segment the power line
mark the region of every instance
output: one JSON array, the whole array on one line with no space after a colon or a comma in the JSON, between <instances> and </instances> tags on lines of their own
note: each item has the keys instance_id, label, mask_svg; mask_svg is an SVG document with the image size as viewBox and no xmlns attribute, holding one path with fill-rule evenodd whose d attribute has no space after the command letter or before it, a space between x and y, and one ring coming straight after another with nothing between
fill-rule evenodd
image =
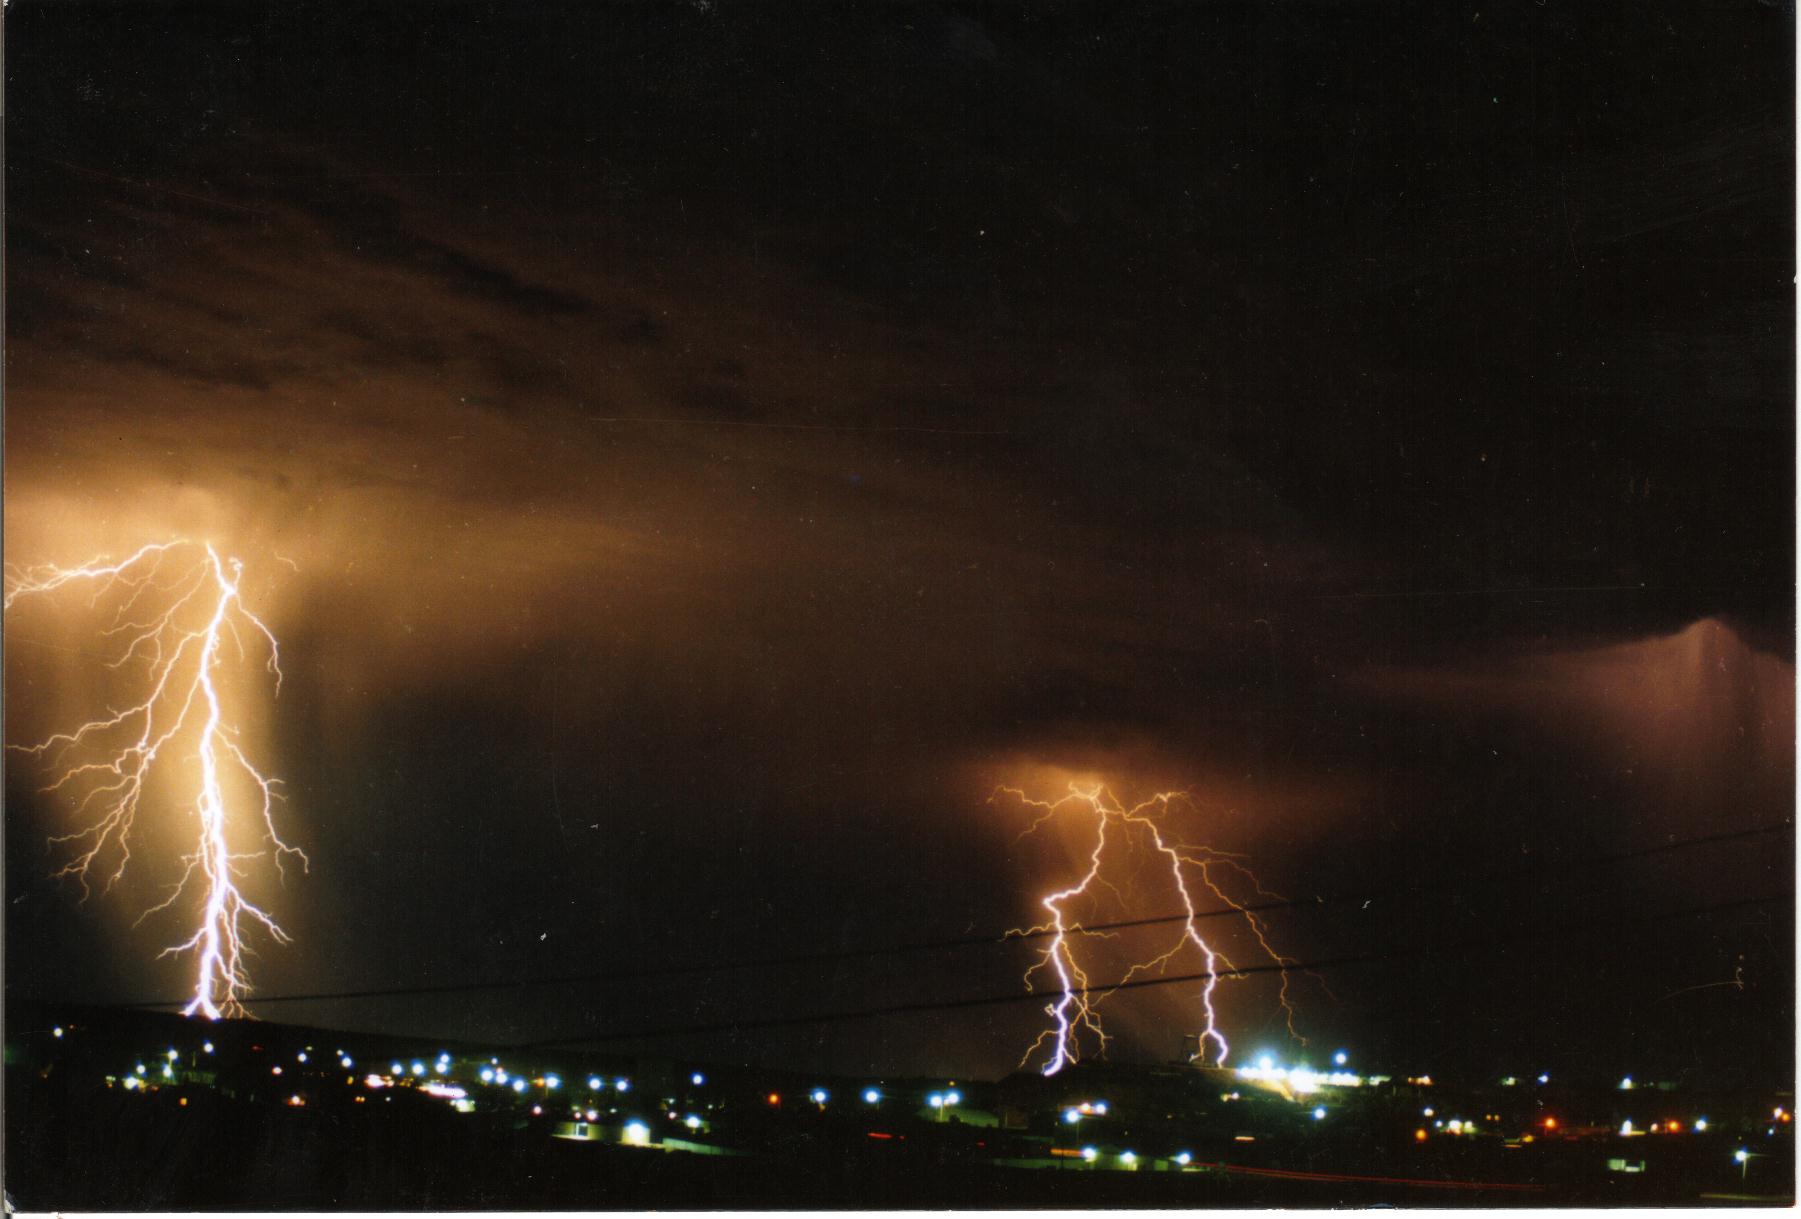
<instances>
[{"instance_id":1,"label":"power line","mask_svg":"<svg viewBox=\"0 0 1801 1219\"><path fill-rule=\"evenodd\" d=\"M251 1004L264 1004L419 996L612 981L641 981L751 969L767 969L801 965L1031 941L1055 934L1049 930L1017 932L916 941L893 945L817 951L737 959L731 961L643 967L502 980L375 987L328 992L308 992L252 997ZM1500 881L1543 870L1598 867L1791 830L1789 822L1718 833L1561 862L1534 861L1431 885L1411 886L1404 894L1410 898ZM1391 891L1365 890L1335 895L1280 899L1200 911L1192 917L1200 920L1374 901ZM1190 916L1182 913L1084 925L1084 931L1104 932L1181 922ZM125 1005L132 1008L179 1007L189 1000L146 1001Z\"/></svg>"},{"instance_id":2,"label":"power line","mask_svg":"<svg viewBox=\"0 0 1801 1219\"><path fill-rule=\"evenodd\" d=\"M1337 957L1287 965L1273 964L1126 980L1108 986L1087 988L1085 993L1095 994L1289 971L1317 971L1453 952L1479 951L1550 936L1595 936L1682 918L1698 917L1734 910L1793 901L1793 894L1732 900L1579 931L1546 930L1522 936L1500 937ZM607 1033L541 1039L520 1043L520 1048L577 1047L590 1044L855 1021L898 1015L1044 1001L1046 994L1016 991L950 1000L916 1000L871 1007L789 1016L753 1017Z\"/></svg>"}]
</instances>

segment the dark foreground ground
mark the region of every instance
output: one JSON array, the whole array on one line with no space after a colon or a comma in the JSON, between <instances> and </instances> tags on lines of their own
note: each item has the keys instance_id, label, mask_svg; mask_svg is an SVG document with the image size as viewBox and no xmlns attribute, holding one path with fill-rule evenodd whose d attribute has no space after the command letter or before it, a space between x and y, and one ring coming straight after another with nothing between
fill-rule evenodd
<instances>
[{"instance_id":1,"label":"dark foreground ground","mask_svg":"<svg viewBox=\"0 0 1801 1219\"><path fill-rule=\"evenodd\" d=\"M1574 1174L1561 1182L1515 1172L1484 1184L1470 1172L1456 1185L1400 1179L1375 1164L1318 1166L1324 1175L1262 1166L1168 1174L1008 1169L961 1160L946 1143L802 1143L756 1156L722 1157L564 1141L495 1120L424 1106L292 1110L213 1097L144 1097L113 1090L46 1088L25 1073L8 1070L6 1190L10 1204L21 1209L533 1209L1159 1207L1787 1204L1792 1198L1793 1158L1762 1156L1745 1175L1717 1171L1716 1157L1637 1176Z\"/></svg>"}]
</instances>

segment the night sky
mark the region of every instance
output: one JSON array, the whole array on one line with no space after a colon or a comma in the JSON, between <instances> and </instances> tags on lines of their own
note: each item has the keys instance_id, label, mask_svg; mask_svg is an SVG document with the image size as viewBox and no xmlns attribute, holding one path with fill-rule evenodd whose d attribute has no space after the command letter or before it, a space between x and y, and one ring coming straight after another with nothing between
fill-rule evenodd
<instances>
[{"instance_id":1,"label":"night sky","mask_svg":"<svg viewBox=\"0 0 1801 1219\"><path fill-rule=\"evenodd\" d=\"M1103 778L1128 800L1182 788L1181 836L1247 855L1268 889L1293 898L1367 896L1269 915L1277 947L1301 962L1482 939L1492 947L1331 969L1293 984L1311 1054L1348 1044L1368 1064L1658 1071L1734 1064L1771 1079L1792 1069L1794 844L1786 831L1594 866L1590 858L1790 821L1794 781L1793 10L1780 4L935 7L113 6L16 2L8 9L5 546L12 563L73 562L172 536L209 537L247 562L246 589L282 640L286 685L249 734L289 791L278 818L312 870L257 889L296 939L253 963L267 995L496 981L487 991L269 1005L272 1019L510 1041L1015 992L1030 950L1016 944L548 987L534 980L981 936L1035 921L1035 895L1081 870L1080 826L1019 839L1032 817L997 784L1055 797L1072 778ZM186 935L178 912L131 925L180 870L149 822L124 883L93 900L46 879L71 811L15 751L6 769L7 993L112 1003L181 999L187 973L154 953ZM636 1044L727 1059L855 1070L1006 1073L1043 1023L1031 1002ZM80 600L7 614L7 741L37 740L114 696ZM1194 1027L1192 986L1114 999L1117 1058L1167 1061ZM1236 1046L1294 1053L1268 976L1221 986L1222 1026ZM1783 903L1646 923L1674 911L1769 895ZM1111 917L1168 914L1169 902L1125 890Z\"/></svg>"}]
</instances>

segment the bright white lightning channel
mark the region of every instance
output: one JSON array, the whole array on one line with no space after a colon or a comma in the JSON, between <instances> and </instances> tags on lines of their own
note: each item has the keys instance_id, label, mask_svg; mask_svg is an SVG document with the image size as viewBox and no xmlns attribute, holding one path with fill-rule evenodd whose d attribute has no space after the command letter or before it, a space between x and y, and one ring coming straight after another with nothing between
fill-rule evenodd
<instances>
[{"instance_id":1,"label":"bright white lightning channel","mask_svg":"<svg viewBox=\"0 0 1801 1219\"><path fill-rule=\"evenodd\" d=\"M1185 950L1192 949L1205 973L1198 999L1202 1025L1193 1059L1223 1065L1230 1047L1220 1028L1215 1003L1217 982L1237 972L1232 962L1200 933L1190 876L1243 920L1255 942L1281 970L1280 1000L1292 1036L1305 1043L1294 1027L1294 1009L1288 994L1288 967L1295 964L1270 945L1267 926L1250 907L1230 896L1220 873L1228 873L1261 897L1274 898L1234 854L1169 840L1158 823L1173 803L1187 800L1181 792L1160 793L1129 808L1103 786L1071 783L1067 794L1053 801L1035 800L1018 788L1000 788L991 799L1011 797L1037 812L1036 818L1020 837L1031 834L1061 812L1092 818L1094 837L1085 873L1074 883L1043 895L1038 902L1050 917L1015 934L1047 938L1046 946L1024 976L1029 989L1036 975L1047 971L1056 978L1057 998L1044 1008L1051 1022L1021 1057L1022 1066L1049 1047L1038 1069L1048 1077L1081 1060L1083 1033L1087 1033L1103 1055L1110 1038L1098 1014L1101 1004L1120 986L1149 971L1163 972ZM1181 903L1179 935L1163 952L1132 964L1118 983L1095 987L1077 950L1084 939L1110 934L1089 929L1071 917L1068 903L1102 889L1118 892L1102 875L1107 860L1142 848L1166 866L1171 887Z\"/></svg>"},{"instance_id":2,"label":"bright white lightning channel","mask_svg":"<svg viewBox=\"0 0 1801 1219\"><path fill-rule=\"evenodd\" d=\"M121 878L131 857L131 835L153 775L192 760L193 848L168 896L144 912L137 921L198 895L197 925L187 940L164 949L158 957L192 955L195 968L192 997L182 1010L211 1019L246 1015L242 1002L252 989L245 965L245 932L258 926L278 943L289 943L288 934L238 887L255 859L273 859L279 877L289 856L306 865L305 853L281 840L272 815L280 781L264 775L246 755L229 711L225 675L230 668L261 660L274 697L280 690L279 646L273 632L241 599L242 562L220 554L210 543L181 540L144 546L122 560L97 559L77 567L7 568L3 607L10 612L18 600L87 590L86 609L112 614L100 637L121 647L106 666L135 678L144 694L133 704L19 750L37 757L53 775L43 790L69 799L81 828L51 839L74 852L54 875L78 882L86 899L99 872L104 893Z\"/></svg>"}]
</instances>

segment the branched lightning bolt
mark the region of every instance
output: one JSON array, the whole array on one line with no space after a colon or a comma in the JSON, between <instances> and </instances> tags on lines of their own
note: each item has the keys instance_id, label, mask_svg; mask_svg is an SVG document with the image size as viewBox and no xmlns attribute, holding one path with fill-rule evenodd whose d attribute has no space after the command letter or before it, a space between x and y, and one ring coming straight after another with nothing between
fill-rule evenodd
<instances>
[{"instance_id":1,"label":"branched lightning bolt","mask_svg":"<svg viewBox=\"0 0 1801 1219\"><path fill-rule=\"evenodd\" d=\"M1020 837L1031 835L1066 809L1093 818L1094 838L1086 870L1076 883L1042 896L1040 903L1050 917L1015 934L1049 938L1024 977L1029 990L1040 972L1054 973L1059 997L1044 1008L1051 1022L1021 1057L1022 1067L1049 1046L1040 1068L1047 1077L1081 1060L1084 1029L1103 1055L1109 1039L1098 1010L1119 985L1149 971L1163 972L1185 950L1191 948L1205 966L1206 980L1199 995L1203 1024L1194 1059L1206 1059L1211 1046L1215 1064L1223 1064L1230 1046L1219 1028L1214 992L1221 977L1231 977L1237 967L1199 933L1191 877L1241 917L1261 949L1282 969L1280 997L1291 1034L1297 1037L1287 967L1295 963L1271 946L1266 924L1222 883L1222 872L1239 879L1260 896L1272 897L1234 854L1193 846L1167 839L1159 822L1175 803L1189 802L1185 793L1166 791L1129 808L1104 786L1072 783L1067 794L1056 800L1037 800L1018 788L998 788L990 802L1009 796L1038 813ZM1092 985L1077 950L1082 941L1104 935L1071 919L1067 905L1101 886L1118 893L1101 874L1108 859L1143 851L1167 867L1169 880L1185 911L1177 938L1163 953L1133 964L1118 982L1097 990Z\"/></svg>"},{"instance_id":2,"label":"branched lightning bolt","mask_svg":"<svg viewBox=\"0 0 1801 1219\"><path fill-rule=\"evenodd\" d=\"M248 661L247 640L266 653L264 664L277 695L281 680L278 642L268 626L241 599L242 563L219 554L211 544L180 540L144 546L117 563L102 557L78 567L7 568L3 606L9 612L22 597L46 597L79 587L90 590L86 608L113 610L101 637L122 643L107 667L141 674L143 696L138 702L18 750L35 756L54 772L44 791L65 795L83 827L51 841L72 846L72 855L54 875L78 882L86 899L97 873L104 873L103 893L121 878L131 857L130 837L153 774L183 745L192 741L198 768L191 809L197 822L195 845L169 895L138 918L168 909L196 888L202 897L197 929L158 956L193 954L196 967L193 996L183 1013L214 1019L245 1014L241 999L252 989L245 969L247 920L281 944L289 935L238 887L248 861L272 856L279 874L290 855L306 866L307 856L278 835L272 813L280 782L261 773L246 755L226 711L221 675L229 665ZM233 803L227 795L228 777L235 774L256 792L250 800Z\"/></svg>"}]
</instances>

